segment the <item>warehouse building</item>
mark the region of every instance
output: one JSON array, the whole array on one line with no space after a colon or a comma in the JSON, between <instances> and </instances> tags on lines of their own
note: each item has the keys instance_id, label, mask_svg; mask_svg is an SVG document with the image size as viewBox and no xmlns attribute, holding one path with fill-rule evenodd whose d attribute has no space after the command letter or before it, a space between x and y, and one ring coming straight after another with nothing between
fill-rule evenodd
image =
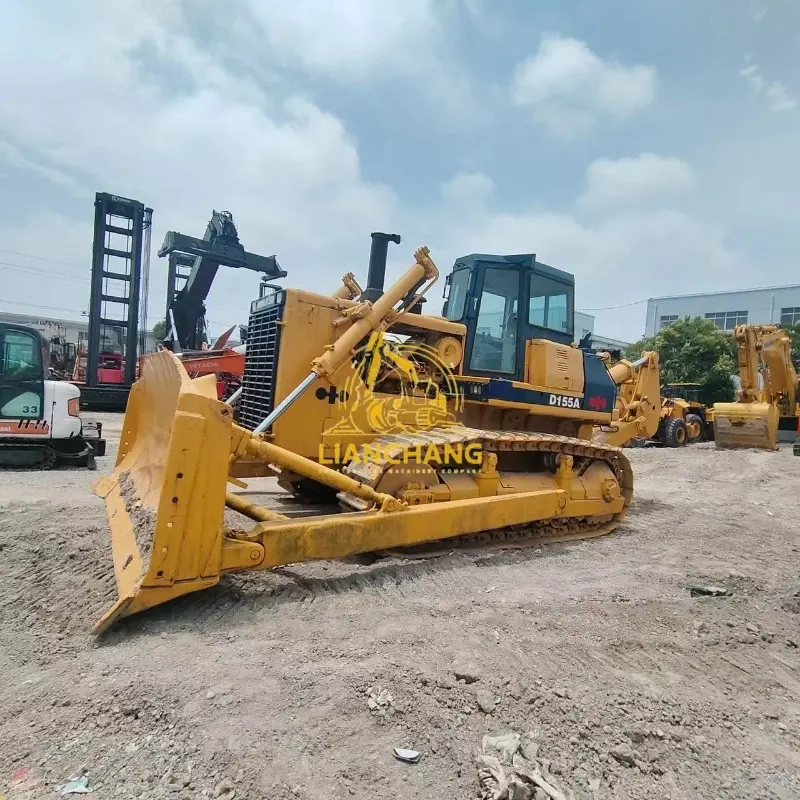
<instances>
[{"instance_id":1,"label":"warehouse building","mask_svg":"<svg viewBox=\"0 0 800 800\"><path fill-rule=\"evenodd\" d=\"M620 340L599 335L594 332L595 318L593 315L584 312L574 311L574 336L576 341L579 341L589 334L591 336L590 345L593 349L600 350L604 349L613 350L624 350L631 343Z\"/></svg>"},{"instance_id":2,"label":"warehouse building","mask_svg":"<svg viewBox=\"0 0 800 800\"><path fill-rule=\"evenodd\" d=\"M21 325L35 329L43 335L46 339L51 340L57 337L68 343L78 345L84 343L88 336L88 318L81 320L73 320L43 317L6 312L0 312L0 322ZM151 332L149 330L146 336L146 352L153 352L156 348L156 344Z\"/></svg>"},{"instance_id":3,"label":"warehouse building","mask_svg":"<svg viewBox=\"0 0 800 800\"><path fill-rule=\"evenodd\" d=\"M788 325L800 322L800 284L738 291L727 291L652 298L648 299L645 336L652 336L662 329L682 318L698 316L713 321L719 328L730 331L740 324L773 324Z\"/></svg>"}]
</instances>

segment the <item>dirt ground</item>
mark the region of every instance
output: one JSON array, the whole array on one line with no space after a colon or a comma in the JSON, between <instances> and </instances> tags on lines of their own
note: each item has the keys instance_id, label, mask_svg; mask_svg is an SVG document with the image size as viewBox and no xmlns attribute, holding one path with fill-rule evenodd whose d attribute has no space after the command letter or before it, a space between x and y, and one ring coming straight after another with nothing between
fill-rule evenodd
<instances>
[{"instance_id":1,"label":"dirt ground","mask_svg":"<svg viewBox=\"0 0 800 800\"><path fill-rule=\"evenodd\" d=\"M800 798L800 586L797 525L800 460L790 450L721 452L708 443L679 450L631 449L637 495L628 522L612 536L566 546L500 552L455 554L428 561L383 560L369 566L327 561L243 576L126 621L100 642L88 630L114 592L103 504L88 491L94 479L112 466L121 417L103 417L111 445L96 474L81 470L0 474L0 793L9 799L54 797L67 780L85 773L96 798L253 798L257 800L328 800L332 798L463 799L481 796L474 757L485 734L530 733L539 745L538 757L558 789L579 799ZM728 597L693 597L688 588L696 585L725 587ZM393 757L395 746L421 751L419 764L402 763ZM286 505L275 485L261 483L270 503Z\"/></svg>"}]
</instances>

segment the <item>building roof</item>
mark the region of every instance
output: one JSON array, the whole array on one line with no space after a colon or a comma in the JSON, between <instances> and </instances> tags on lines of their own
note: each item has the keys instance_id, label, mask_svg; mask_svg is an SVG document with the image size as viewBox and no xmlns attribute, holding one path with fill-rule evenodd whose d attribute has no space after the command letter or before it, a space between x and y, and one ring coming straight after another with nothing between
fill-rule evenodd
<instances>
[{"instance_id":1,"label":"building roof","mask_svg":"<svg viewBox=\"0 0 800 800\"><path fill-rule=\"evenodd\" d=\"M773 286L750 288L731 290L723 290L711 292L690 293L686 294L654 297L648 298L648 303L657 300L665 300L712 296L734 294L739 294L757 292L764 292L791 289L800 289L800 284L793 285Z\"/></svg>"},{"instance_id":2,"label":"building roof","mask_svg":"<svg viewBox=\"0 0 800 800\"><path fill-rule=\"evenodd\" d=\"M0 319L12 322L26 322L34 321L44 323L50 323L67 326L67 325L88 328L88 317L80 319L66 319L53 317L42 314L22 314L3 311L0 311Z\"/></svg>"}]
</instances>

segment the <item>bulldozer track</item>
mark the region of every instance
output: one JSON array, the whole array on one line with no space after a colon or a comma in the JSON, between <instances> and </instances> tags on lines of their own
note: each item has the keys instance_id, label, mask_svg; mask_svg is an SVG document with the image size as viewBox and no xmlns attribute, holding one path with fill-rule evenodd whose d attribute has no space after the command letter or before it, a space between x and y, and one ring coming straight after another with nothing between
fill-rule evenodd
<instances>
[{"instance_id":1,"label":"bulldozer track","mask_svg":"<svg viewBox=\"0 0 800 800\"><path fill-rule=\"evenodd\" d=\"M441 463L446 459L446 446L479 444L482 450L500 455L504 452L524 452L574 457L576 473L581 476L591 464L601 460L608 465L618 480L624 501L624 510L610 518L598 519L571 517L545 520L426 543L411 547L382 552L404 558L430 558L465 549L497 549L524 548L596 537L612 532L624 518L633 496L633 472L630 464L620 448L586 440L544 433L508 431L488 431L465 428L452 428L411 435L384 435L361 447L361 457L345 467L344 473L378 491L381 480L394 463L387 458L393 447L434 447ZM342 493L338 497L343 504L356 510L365 510L365 502L351 495ZM367 458L367 450L380 454L379 459Z\"/></svg>"}]
</instances>

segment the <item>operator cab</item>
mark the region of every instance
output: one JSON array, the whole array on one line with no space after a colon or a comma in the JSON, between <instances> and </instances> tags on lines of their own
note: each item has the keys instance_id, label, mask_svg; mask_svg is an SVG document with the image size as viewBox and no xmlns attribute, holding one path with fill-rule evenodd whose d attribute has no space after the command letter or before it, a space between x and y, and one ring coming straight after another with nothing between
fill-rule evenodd
<instances>
[{"instance_id":1,"label":"operator cab","mask_svg":"<svg viewBox=\"0 0 800 800\"><path fill-rule=\"evenodd\" d=\"M0 421L6 419L42 419L44 407L44 376L49 366L49 357L46 339L37 331L27 327L3 323L0 327Z\"/></svg>"},{"instance_id":2,"label":"operator cab","mask_svg":"<svg viewBox=\"0 0 800 800\"><path fill-rule=\"evenodd\" d=\"M666 384L661 387L661 397L672 399L678 398L691 403L701 404L701 400L700 396L702 388L702 384L696 383L686 383L675 382Z\"/></svg>"},{"instance_id":3,"label":"operator cab","mask_svg":"<svg viewBox=\"0 0 800 800\"><path fill-rule=\"evenodd\" d=\"M545 339L563 344L571 344L574 340L574 276L537 261L534 254L504 256L473 254L458 259L446 279L443 315L449 320L463 323L467 328L464 364L466 372L470 375L524 380L526 342L533 339Z\"/></svg>"}]
</instances>

